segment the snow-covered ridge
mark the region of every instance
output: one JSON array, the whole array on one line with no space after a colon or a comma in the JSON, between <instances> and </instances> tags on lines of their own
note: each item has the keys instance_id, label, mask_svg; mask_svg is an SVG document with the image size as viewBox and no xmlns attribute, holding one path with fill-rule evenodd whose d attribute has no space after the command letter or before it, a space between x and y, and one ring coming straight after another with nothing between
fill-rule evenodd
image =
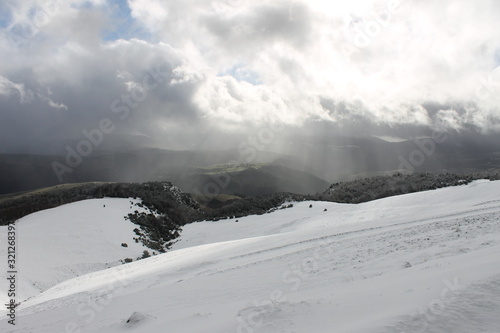
<instances>
[{"instance_id":1,"label":"snow-covered ridge","mask_svg":"<svg viewBox=\"0 0 500 333\"><path fill-rule=\"evenodd\" d=\"M127 258L137 259L146 248L134 241L135 234L132 230L137 226L125 219L126 214L136 211L147 211L137 205L141 200L135 199L103 198L81 201L42 211L29 215L16 222L17 244L17 268L19 272L18 291L18 300L21 301L38 294L61 282L90 272L99 271L117 265L121 265L120 260ZM0 296L2 303L6 298L6 280L0 279ZM3 242L6 238L6 227L1 227L0 232L0 238ZM7 247L3 245L0 249L0 258L6 258ZM0 263L2 271L6 271L5 266L5 260ZM123 242L127 247L122 246Z\"/></svg>"},{"instance_id":2,"label":"snow-covered ridge","mask_svg":"<svg viewBox=\"0 0 500 333\"><path fill-rule=\"evenodd\" d=\"M294 207L269 214L215 222L199 222L185 226L179 241L169 253L85 275L66 281L23 303L19 308L18 326L1 331L24 332L76 332L163 332L167 329L173 332L465 332L497 332L500 324L497 314L500 309L500 266L498 260L500 253L500 182L476 181L468 185L393 197L357 205L316 202L294 203ZM73 249L68 240L67 249Z\"/></svg>"}]
</instances>

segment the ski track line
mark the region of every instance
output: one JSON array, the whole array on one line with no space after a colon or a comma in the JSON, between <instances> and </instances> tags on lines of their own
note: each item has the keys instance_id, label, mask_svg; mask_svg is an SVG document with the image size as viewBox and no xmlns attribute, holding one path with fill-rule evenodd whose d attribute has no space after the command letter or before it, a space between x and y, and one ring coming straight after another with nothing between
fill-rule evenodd
<instances>
[{"instance_id":1,"label":"ski track line","mask_svg":"<svg viewBox=\"0 0 500 333\"><path fill-rule=\"evenodd\" d=\"M347 237L340 239L336 239L328 243L322 243L319 246L325 247L336 245L347 252L347 250L353 247L359 248L360 243L355 241L362 237L376 238L380 240L385 236L384 240L390 238L398 240L403 231L420 238L425 238L427 234L435 235L436 228L430 228L430 224L435 225L440 229L452 231L450 227L462 221L466 218L475 217L492 216L485 221L495 222L498 218L495 213L487 213L478 215L469 215L460 219L456 218L444 221L434 221L435 218L427 219L432 222L423 223L421 219L416 222L406 222L388 226L384 226L352 231L311 239L301 241L261 250L246 254L235 256L225 259L221 259L221 262L227 260L231 261L247 257L252 257L266 253L270 253L286 249L292 250L278 255L273 255L269 258L252 261L246 264L229 267L225 269L216 271L208 270L196 273L196 277L203 276L207 276L233 270L245 268L256 264L282 260L290 257L290 255L304 255L313 253L317 250L318 246L302 248L295 250L293 248L303 244L308 244L335 237L344 236L356 235L352 237ZM340 246L339 242L346 242L353 243L351 247ZM416 246L403 249L407 252L411 250L422 250ZM396 247L396 243L386 244L385 248ZM393 249L384 253L386 254L401 250L401 248L397 249ZM481 232L477 231L476 235L468 234L468 238L475 237ZM431 241L431 246L442 243L443 242ZM408 228L409 223L415 224ZM458 214L453 214L449 216L454 216ZM455 239L450 237L450 241Z\"/></svg>"}]
</instances>

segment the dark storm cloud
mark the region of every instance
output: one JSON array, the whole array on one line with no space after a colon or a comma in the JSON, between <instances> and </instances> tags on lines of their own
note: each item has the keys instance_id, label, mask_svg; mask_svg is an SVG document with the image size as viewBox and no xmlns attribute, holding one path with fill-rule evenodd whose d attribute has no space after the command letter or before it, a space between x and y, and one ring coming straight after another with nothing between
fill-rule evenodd
<instances>
[{"instance_id":1,"label":"dark storm cloud","mask_svg":"<svg viewBox=\"0 0 500 333\"><path fill-rule=\"evenodd\" d=\"M144 138L149 144L165 148L188 149L224 148L237 146L248 137L275 123L283 124L287 135L317 135L325 128L336 133L393 137L402 140L427 134L430 130L461 131L486 134L500 130L498 53L500 49L497 18L498 2L483 0L473 5L466 1L457 0L450 4L427 1L402 1L396 5L391 1L357 1L346 3L334 3L316 0L306 1L186 1L132 0L127 3L131 10L101 1L67 1L52 9L34 0L19 2L8 0L1 10L9 9L9 18L1 21L4 27L0 36L0 151L62 151L68 142L75 142L82 138L82 131L96 128L103 118L113 119L115 128L112 134ZM35 28L18 43L11 38L29 24ZM277 141L270 149L285 145ZM32 12L42 13L34 20ZM109 28L121 26L125 31Z\"/></svg>"},{"instance_id":2,"label":"dark storm cloud","mask_svg":"<svg viewBox=\"0 0 500 333\"><path fill-rule=\"evenodd\" d=\"M66 139L77 140L81 135L82 130L95 128L102 118L116 117L120 113L113 111L120 107L127 109L127 120L122 122L117 122L117 133L124 132L141 134L153 137L161 136L163 122L175 122L196 125L198 117L197 110L191 101L199 83L198 78L186 78L183 73L176 70L182 62L175 52L166 45L153 46L138 40L131 41L121 41L94 49L93 53L81 52L70 48L58 50L63 54L60 62L54 61L28 72L11 70L8 78L4 77L3 95L0 101L0 121L4 145L2 150L9 151L8 146L17 149L28 146L30 142L39 140L44 141L49 151L53 142ZM43 145L38 142L38 148ZM22 84L16 82L29 82Z\"/></svg>"}]
</instances>

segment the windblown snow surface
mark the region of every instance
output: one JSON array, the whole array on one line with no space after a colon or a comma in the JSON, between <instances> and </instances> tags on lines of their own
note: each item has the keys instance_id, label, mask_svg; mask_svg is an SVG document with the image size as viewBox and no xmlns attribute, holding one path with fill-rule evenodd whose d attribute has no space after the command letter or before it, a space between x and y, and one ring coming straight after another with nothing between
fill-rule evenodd
<instances>
[{"instance_id":1,"label":"windblown snow surface","mask_svg":"<svg viewBox=\"0 0 500 333\"><path fill-rule=\"evenodd\" d=\"M68 279L121 264L120 259L141 257L143 251L149 249L134 241L135 234L132 229L139 227L124 218L136 210L142 212L146 209L137 206L140 200L130 199L105 198L81 201L32 214L22 219L16 223L16 243L17 253L16 264L20 279L17 286L17 299L21 301L38 294ZM7 227L0 227L0 258L6 258L0 262L2 272L7 271L6 265L7 261ZM7 299L7 283L6 279L0 279L0 301L3 305ZM121 243L126 243L128 247L123 247Z\"/></svg>"},{"instance_id":2,"label":"windblown snow surface","mask_svg":"<svg viewBox=\"0 0 500 333\"><path fill-rule=\"evenodd\" d=\"M111 250L110 258L103 246L110 239L113 244L125 237L132 227L125 224L92 232L81 226L78 205L88 205L87 210L103 212L102 202L96 200L64 206L28 216L17 223L19 242L19 285L56 283L50 289L36 293L32 288L17 310L16 326L8 324L5 310L1 311L0 331L5 332L152 332L268 333L293 332L419 332L500 333L500 182L477 181L468 185L393 197L357 205L316 202L294 203L294 207L263 215L215 222L200 222L185 226L180 240L169 253L127 264L104 269L64 280L60 267L81 267L77 251L87 253L86 262L100 263L118 259L116 249ZM47 223L56 216L65 221L47 230ZM50 247L51 239L57 239L57 248ZM7 231L2 227L2 245ZM34 237L38 231L43 237Z\"/></svg>"}]
</instances>

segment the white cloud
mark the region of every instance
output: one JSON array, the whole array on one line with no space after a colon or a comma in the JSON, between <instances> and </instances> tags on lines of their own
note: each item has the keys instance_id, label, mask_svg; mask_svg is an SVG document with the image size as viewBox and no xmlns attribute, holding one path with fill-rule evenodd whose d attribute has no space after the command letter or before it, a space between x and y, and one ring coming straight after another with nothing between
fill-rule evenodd
<instances>
[{"instance_id":1,"label":"white cloud","mask_svg":"<svg viewBox=\"0 0 500 333\"><path fill-rule=\"evenodd\" d=\"M163 66L166 81L135 109L129 123L123 123L123 130L159 138L181 132L187 126L216 129L237 131L271 121L279 121L298 127L309 120L345 123L362 118L376 124L448 127L455 130L476 127L485 130L498 130L500 87L500 71L495 70L500 64L500 27L496 15L500 10L500 2L492 0L469 1L455 0L446 2L406 0L397 5L395 1L360 0L345 2L306 0L275 1L253 0L186 1L128 0L132 18L150 36L132 39L102 40L102 30L113 23L108 2L72 0L50 10L33 0L20 2L8 0L14 21L0 39L0 95L16 95L25 102L31 98L27 86L42 90L49 87L54 93L43 103L53 109L69 109L73 118L64 120L89 126L109 111L112 101L141 86L141 81L153 67ZM9 42L18 22L27 22L36 26L36 33L20 45ZM43 10L46 14L34 22L33 8Z\"/></svg>"},{"instance_id":2,"label":"white cloud","mask_svg":"<svg viewBox=\"0 0 500 333\"><path fill-rule=\"evenodd\" d=\"M25 89L24 84L16 83L12 82L7 78L0 75L0 94L8 97L17 95L21 104L28 103L33 99L33 93L29 90Z\"/></svg>"},{"instance_id":3,"label":"white cloud","mask_svg":"<svg viewBox=\"0 0 500 333\"><path fill-rule=\"evenodd\" d=\"M49 99L48 100L47 102L50 107L57 109L63 109L68 110L68 107L65 105L61 103L57 103Z\"/></svg>"},{"instance_id":4,"label":"white cloud","mask_svg":"<svg viewBox=\"0 0 500 333\"><path fill-rule=\"evenodd\" d=\"M446 3L402 1L400 5L394 5L394 1L356 1L348 4L302 1L279 1L269 4L259 1L250 2L240 1L236 7L233 2L170 2L162 5L159 1L148 7L142 1L132 1L133 7L142 8L136 11L138 19L152 25L159 38L172 41L173 45L186 51L186 59L204 60L203 65L216 71L227 70L237 63L242 63L259 77L264 85L278 94L284 100L297 105L315 101L314 96L326 96L332 99L350 101L361 98L368 112L381 121L412 121L423 123L428 122L419 105L428 101L443 103L454 101L480 104L482 111L498 116L493 95L490 101L478 101L474 93L479 82L477 77L494 69L494 54L500 47L496 18L492 13L500 6L491 0L472 4L463 0ZM316 113L323 111L313 104L303 110L291 110L295 112ZM351 48L353 54L347 60L345 48ZM366 45L356 43L357 38L366 41ZM160 4L164 10L157 11Z\"/></svg>"}]
</instances>

